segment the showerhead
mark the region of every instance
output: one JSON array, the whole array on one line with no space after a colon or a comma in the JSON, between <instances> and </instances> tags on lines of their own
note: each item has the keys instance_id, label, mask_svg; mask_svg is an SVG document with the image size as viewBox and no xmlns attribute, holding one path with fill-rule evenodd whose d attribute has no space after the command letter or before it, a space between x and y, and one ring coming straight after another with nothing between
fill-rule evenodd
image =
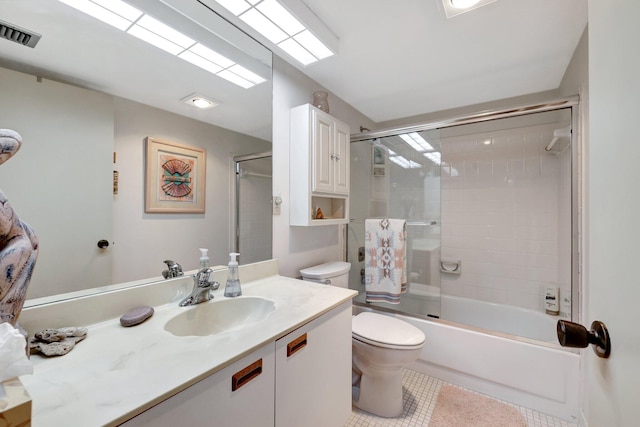
<instances>
[{"instance_id":1,"label":"showerhead","mask_svg":"<svg viewBox=\"0 0 640 427\"><path fill-rule=\"evenodd\" d=\"M545 151L551 152L554 147L560 139L565 138L569 143L571 140L571 127L567 125L567 127L559 129L554 130L553 137L550 143L545 147Z\"/></svg>"}]
</instances>

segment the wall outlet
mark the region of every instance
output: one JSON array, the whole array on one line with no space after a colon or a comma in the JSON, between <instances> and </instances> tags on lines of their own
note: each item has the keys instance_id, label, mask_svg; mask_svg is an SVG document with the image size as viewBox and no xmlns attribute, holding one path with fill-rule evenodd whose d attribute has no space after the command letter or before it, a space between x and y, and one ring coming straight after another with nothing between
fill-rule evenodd
<instances>
[{"instance_id":1,"label":"wall outlet","mask_svg":"<svg viewBox=\"0 0 640 427\"><path fill-rule=\"evenodd\" d=\"M281 210L282 200L281 196L274 196L272 199L272 205L273 209L272 211L273 215L279 215L281 214Z\"/></svg>"}]
</instances>

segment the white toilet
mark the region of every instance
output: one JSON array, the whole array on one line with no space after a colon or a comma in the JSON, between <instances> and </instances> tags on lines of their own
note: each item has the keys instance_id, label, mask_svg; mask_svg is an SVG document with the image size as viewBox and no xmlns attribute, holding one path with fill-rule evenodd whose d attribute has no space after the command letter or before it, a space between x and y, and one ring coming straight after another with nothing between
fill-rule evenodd
<instances>
[{"instance_id":1,"label":"white toilet","mask_svg":"<svg viewBox=\"0 0 640 427\"><path fill-rule=\"evenodd\" d=\"M425 342L425 336L422 331L410 324L394 317L368 312L364 312L352 317L353 405L363 410L382 417L396 417L401 415L403 411L402 388L402 368L416 360ZM351 264L344 262L332 262L300 270L303 279L348 288L348 274Z\"/></svg>"}]
</instances>

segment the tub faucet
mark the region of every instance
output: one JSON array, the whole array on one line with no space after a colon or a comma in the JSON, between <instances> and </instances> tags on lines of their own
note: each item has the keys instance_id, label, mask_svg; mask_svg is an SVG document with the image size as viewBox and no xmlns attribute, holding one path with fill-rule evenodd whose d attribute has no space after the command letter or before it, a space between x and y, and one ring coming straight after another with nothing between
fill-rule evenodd
<instances>
[{"instance_id":1,"label":"tub faucet","mask_svg":"<svg viewBox=\"0 0 640 427\"><path fill-rule=\"evenodd\" d=\"M213 297L212 290L217 290L220 285L218 282L209 280L212 269L208 267L200 269L193 277L194 279L194 286L191 294L180 302L178 306L187 306L194 305L211 300Z\"/></svg>"},{"instance_id":2,"label":"tub faucet","mask_svg":"<svg viewBox=\"0 0 640 427\"><path fill-rule=\"evenodd\" d=\"M165 279L173 278L183 276L184 274L181 265L174 261L170 260L165 260L164 263L167 264L168 269L162 271L162 274Z\"/></svg>"}]
</instances>

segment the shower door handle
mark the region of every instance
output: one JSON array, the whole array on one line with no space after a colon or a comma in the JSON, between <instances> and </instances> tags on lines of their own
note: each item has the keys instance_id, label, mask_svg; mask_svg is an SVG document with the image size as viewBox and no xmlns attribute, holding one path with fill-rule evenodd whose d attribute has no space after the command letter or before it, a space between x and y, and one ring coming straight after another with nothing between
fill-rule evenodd
<instances>
[{"instance_id":1,"label":"shower door handle","mask_svg":"<svg viewBox=\"0 0 640 427\"><path fill-rule=\"evenodd\" d=\"M606 358L610 357L611 347L611 342L608 330L603 322L595 321L591 324L591 330L589 331L582 325L568 321L562 320L558 320L557 325L557 334L559 342L561 346L576 348L585 348L590 344L594 344L593 350L599 357Z\"/></svg>"}]
</instances>

